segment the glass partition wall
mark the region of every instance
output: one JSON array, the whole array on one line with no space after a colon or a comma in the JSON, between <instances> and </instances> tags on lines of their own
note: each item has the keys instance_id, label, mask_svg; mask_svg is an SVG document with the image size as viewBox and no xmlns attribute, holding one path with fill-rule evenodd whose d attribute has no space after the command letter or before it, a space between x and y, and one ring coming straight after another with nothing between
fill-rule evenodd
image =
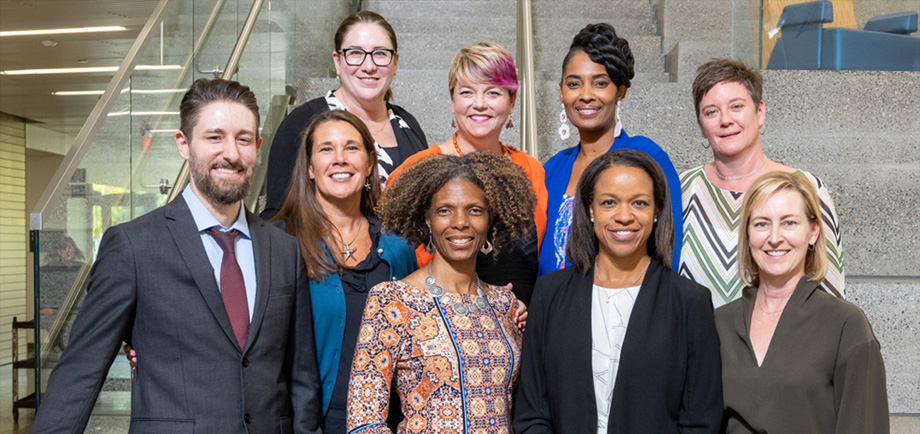
<instances>
[{"instance_id":1,"label":"glass partition wall","mask_svg":"<svg viewBox=\"0 0 920 434\"><path fill-rule=\"evenodd\" d=\"M193 1L169 1L161 23L157 23L146 47L138 53L137 65L117 95L111 109L100 118L101 126L81 159L72 162L72 175L58 184L56 192L49 186L50 199L32 214L35 259L38 264L35 283L37 344L36 379L41 390L68 343L70 327L80 309L89 271L104 231L111 226L131 220L165 204L168 193L183 162L176 149L174 135L179 126L178 106L183 93L195 79L220 77L253 5L253 0L197 0ZM243 52L239 67L233 78L251 87L258 98L263 125L270 119L269 112L273 96L285 93L286 46L283 27L273 20L272 1L264 1L250 39ZM131 372L126 360L120 354L115 360L96 406L96 414L121 413L130 409Z\"/></svg>"}]
</instances>

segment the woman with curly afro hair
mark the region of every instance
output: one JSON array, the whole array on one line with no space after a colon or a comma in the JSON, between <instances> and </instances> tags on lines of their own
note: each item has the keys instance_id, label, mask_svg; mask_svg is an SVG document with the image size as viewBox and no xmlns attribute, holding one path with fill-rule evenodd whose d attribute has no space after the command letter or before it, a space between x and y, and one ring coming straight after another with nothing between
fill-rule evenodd
<instances>
[{"instance_id":1,"label":"woman with curly afro hair","mask_svg":"<svg viewBox=\"0 0 920 434\"><path fill-rule=\"evenodd\" d=\"M495 154L476 152L464 156L432 155L408 167L388 188L376 212L384 228L414 244L424 245L434 256L429 264L399 281L384 282L374 287L368 296L351 374L348 405L348 432L385 433L391 383L396 385L405 418L396 432L435 432L451 429L466 432L482 429L511 431L511 396L518 379L522 336L514 314L516 299L512 291L480 281L476 269L478 253L491 254L529 235L536 200L529 179L511 160Z\"/></svg>"}]
</instances>

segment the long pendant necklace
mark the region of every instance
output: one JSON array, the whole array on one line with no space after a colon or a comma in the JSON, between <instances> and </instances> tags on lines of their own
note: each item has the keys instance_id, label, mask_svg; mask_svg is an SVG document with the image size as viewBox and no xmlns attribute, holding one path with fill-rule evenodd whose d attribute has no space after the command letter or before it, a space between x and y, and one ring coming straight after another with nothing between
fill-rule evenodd
<instances>
[{"instance_id":1,"label":"long pendant necklace","mask_svg":"<svg viewBox=\"0 0 920 434\"><path fill-rule=\"evenodd\" d=\"M344 242L344 240L341 241L345 248L341 252L344 256L343 262L349 259L357 260L354 255L357 249L355 248L351 248L350 245L355 242L360 232L361 227L363 223L363 218L361 218L357 229L353 238L350 242Z\"/></svg>"},{"instance_id":2,"label":"long pendant necklace","mask_svg":"<svg viewBox=\"0 0 920 434\"><path fill-rule=\"evenodd\" d=\"M425 280L426 285L428 285L427 291L432 297L440 300L442 304L450 306L454 313L460 315L466 315L467 313L486 312L488 308L487 300L482 292L481 286L481 281L477 278L477 294L472 304L469 308L464 304L459 296L453 296L447 293L441 286L437 285L435 278L432 274L430 262L427 267L428 275Z\"/></svg>"}]
</instances>

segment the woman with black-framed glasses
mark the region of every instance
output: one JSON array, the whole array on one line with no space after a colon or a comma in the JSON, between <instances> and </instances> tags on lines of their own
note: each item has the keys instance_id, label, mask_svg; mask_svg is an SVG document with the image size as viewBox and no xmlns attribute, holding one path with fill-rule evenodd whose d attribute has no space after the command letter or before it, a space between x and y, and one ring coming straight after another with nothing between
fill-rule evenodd
<instances>
[{"instance_id":1,"label":"woman with black-framed glasses","mask_svg":"<svg viewBox=\"0 0 920 434\"><path fill-rule=\"evenodd\" d=\"M378 158L378 171L383 185L391 172L410 156L428 148L424 133L415 118L404 109L389 102L392 98L391 83L396 74L399 58L395 33L389 23L379 14L369 11L360 11L344 19L334 35L335 49L332 55L337 75L340 81L339 88L294 109L280 125L273 140L269 156L265 207L260 214L262 218L271 218L279 211L288 190L294 163L304 130L316 114L330 110L345 110L357 116L367 126L373 137Z\"/></svg>"}]
</instances>

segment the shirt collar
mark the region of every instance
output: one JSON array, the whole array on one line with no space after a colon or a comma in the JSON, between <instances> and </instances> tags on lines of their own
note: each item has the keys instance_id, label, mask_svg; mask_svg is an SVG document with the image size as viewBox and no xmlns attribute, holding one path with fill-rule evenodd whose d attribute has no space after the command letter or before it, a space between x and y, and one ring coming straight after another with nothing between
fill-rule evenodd
<instances>
[{"instance_id":1,"label":"shirt collar","mask_svg":"<svg viewBox=\"0 0 920 434\"><path fill-rule=\"evenodd\" d=\"M182 195L192 215L199 233L209 228L216 226L223 231L234 229L238 230L241 234L247 238L251 238L250 231L245 210L242 205L242 200L240 203L240 211L237 220L228 228L224 227L210 212L205 206L197 195L192 191L191 187L186 187L183 192Z\"/></svg>"}]
</instances>

